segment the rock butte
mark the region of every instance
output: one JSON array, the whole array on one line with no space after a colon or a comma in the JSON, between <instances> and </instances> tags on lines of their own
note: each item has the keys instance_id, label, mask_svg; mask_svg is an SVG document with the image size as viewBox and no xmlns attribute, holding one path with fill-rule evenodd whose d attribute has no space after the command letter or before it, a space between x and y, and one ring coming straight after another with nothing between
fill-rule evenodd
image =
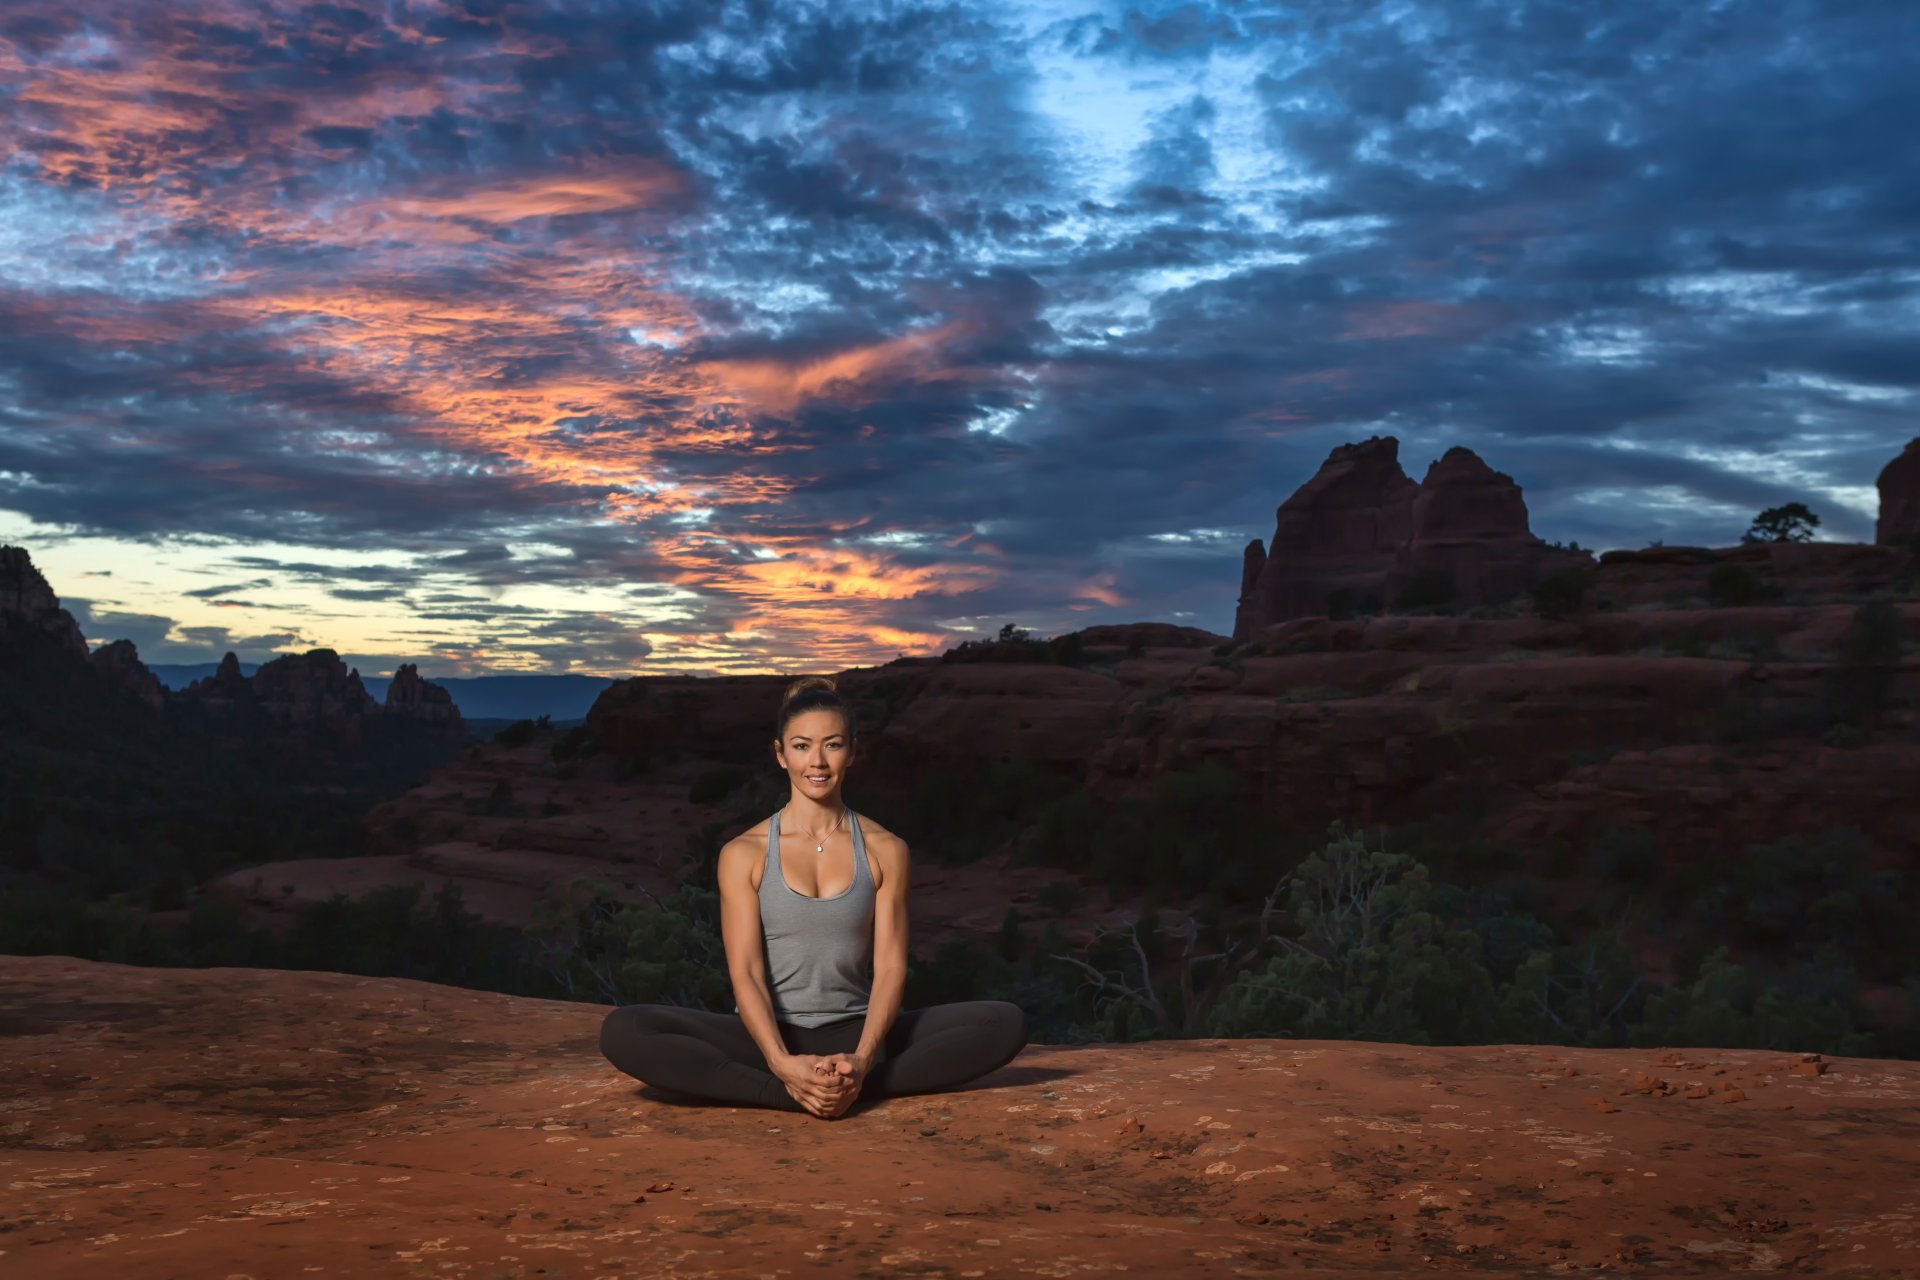
<instances>
[{"instance_id":1,"label":"rock butte","mask_svg":"<svg viewBox=\"0 0 1920 1280\"><path fill-rule=\"evenodd\" d=\"M1509 475L1493 470L1474 451L1456 445L1430 466L1424 481L1416 483L1400 469L1397 438L1388 436L1336 447L1317 472L1278 508L1271 543L1250 542L1243 554L1241 592L1235 618L1234 639L1247 640L1277 622L1326 614L1336 598L1345 597L1347 611L1378 612L1427 575L1447 574L1463 603L1493 603L1521 595L1538 579L1559 568L1593 563L1589 553L1552 548L1533 535L1521 490Z\"/></svg>"},{"instance_id":2,"label":"rock butte","mask_svg":"<svg viewBox=\"0 0 1920 1280\"><path fill-rule=\"evenodd\" d=\"M1578 1050L1551 1046L1424 1047L1315 1041L1210 1040L1029 1048L1009 1066L955 1092L861 1103L839 1120L679 1101L615 1073L595 1052L601 1007L524 999L398 980L250 970L155 970L46 958L0 958L1 1271L10 1277L610 1276L1288 1274L1324 1268L1372 1275L1772 1272L1885 1277L1920 1276L1920 1063L1703 1049Z\"/></svg>"},{"instance_id":3,"label":"rock butte","mask_svg":"<svg viewBox=\"0 0 1920 1280\"><path fill-rule=\"evenodd\" d=\"M1876 529L1876 543L1886 546L1910 547L1920 543L1920 437L1916 437L1882 471L1877 479L1880 506Z\"/></svg>"}]
</instances>

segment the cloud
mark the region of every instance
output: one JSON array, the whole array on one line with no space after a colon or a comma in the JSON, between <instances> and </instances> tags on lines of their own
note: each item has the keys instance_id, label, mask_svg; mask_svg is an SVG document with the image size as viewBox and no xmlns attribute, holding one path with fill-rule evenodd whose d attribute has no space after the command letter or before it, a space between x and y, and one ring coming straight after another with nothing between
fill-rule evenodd
<instances>
[{"instance_id":1,"label":"cloud","mask_svg":"<svg viewBox=\"0 0 1920 1280\"><path fill-rule=\"evenodd\" d=\"M413 613L416 643L461 663L725 670L882 660L1016 620L1042 631L1138 617L1228 627L1244 543L1336 443L1390 431L1412 463L1465 443L1525 484L1539 534L1594 545L1732 541L1759 506L1806 499L1834 535L1866 536L1871 478L1912 432L1919 377L1912 228L1920 182L1919 95L1899 6L1407 5L1177 3L1051 7L946 3L660 3L604 11L569 3L428 7L404 20L375 5L167 6L10 15L0 23L0 74L13 86L0 144L0 507L75 532L228 546L231 587L195 586L201 600L269 599L289 583ZM617 620L597 603L606 592L648 586L645 612ZM289 636L330 624L293 611Z\"/></svg>"}]
</instances>

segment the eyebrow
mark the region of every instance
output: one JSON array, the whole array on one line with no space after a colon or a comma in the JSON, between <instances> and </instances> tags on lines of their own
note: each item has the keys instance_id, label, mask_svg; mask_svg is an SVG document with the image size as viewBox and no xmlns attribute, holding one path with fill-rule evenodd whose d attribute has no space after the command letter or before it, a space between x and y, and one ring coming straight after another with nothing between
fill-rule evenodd
<instances>
[{"instance_id":1,"label":"eyebrow","mask_svg":"<svg viewBox=\"0 0 1920 1280\"><path fill-rule=\"evenodd\" d=\"M794 734L789 736L788 742L799 742L812 741L805 735ZM843 739L846 735L840 731L824 736L823 741L838 739Z\"/></svg>"}]
</instances>

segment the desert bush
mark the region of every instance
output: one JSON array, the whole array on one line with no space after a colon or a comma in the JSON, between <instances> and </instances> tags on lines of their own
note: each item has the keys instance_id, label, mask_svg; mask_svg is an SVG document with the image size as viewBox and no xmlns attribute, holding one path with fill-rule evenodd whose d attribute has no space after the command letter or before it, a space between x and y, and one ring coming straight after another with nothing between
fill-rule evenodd
<instances>
[{"instance_id":1,"label":"desert bush","mask_svg":"<svg viewBox=\"0 0 1920 1280\"><path fill-rule=\"evenodd\" d=\"M512 748L524 747L533 740L540 728L534 720L522 719L506 726L496 732L492 740L494 744Z\"/></svg>"},{"instance_id":2,"label":"desert bush","mask_svg":"<svg viewBox=\"0 0 1920 1280\"><path fill-rule=\"evenodd\" d=\"M1562 620L1579 612L1586 603L1597 576L1594 569L1583 566L1571 566L1554 571L1533 584L1529 592L1537 615L1550 620Z\"/></svg>"},{"instance_id":3,"label":"desert bush","mask_svg":"<svg viewBox=\"0 0 1920 1280\"><path fill-rule=\"evenodd\" d=\"M1707 580L1708 600L1717 607L1736 607L1755 604L1777 598L1780 594L1778 588L1764 582L1744 566L1735 564L1720 564L1710 571Z\"/></svg>"},{"instance_id":4,"label":"desert bush","mask_svg":"<svg viewBox=\"0 0 1920 1280\"><path fill-rule=\"evenodd\" d=\"M1886 599L1877 599L1859 605L1841 638L1836 659L1828 673L1828 692L1836 718L1848 724L1867 726L1889 707L1904 648L1904 625L1897 607Z\"/></svg>"},{"instance_id":5,"label":"desert bush","mask_svg":"<svg viewBox=\"0 0 1920 1280\"><path fill-rule=\"evenodd\" d=\"M587 879L575 882L576 902L542 904L525 931L536 963L569 999L590 999L612 1004L659 1003L721 1011L730 1008L732 987L718 924L719 891L686 883L662 899L643 889L635 890L641 900L629 900L619 888L604 881Z\"/></svg>"},{"instance_id":6,"label":"desert bush","mask_svg":"<svg viewBox=\"0 0 1920 1280\"><path fill-rule=\"evenodd\" d=\"M556 739L551 750L551 757L556 761L572 760L579 756L592 753L598 749L597 740L587 725L583 723L569 728Z\"/></svg>"},{"instance_id":7,"label":"desert bush","mask_svg":"<svg viewBox=\"0 0 1920 1280\"><path fill-rule=\"evenodd\" d=\"M1491 988L1477 935L1431 911L1431 882L1425 867L1410 857L1369 846L1364 836L1335 830L1322 850L1307 857L1283 883L1285 909L1263 913L1263 924L1278 927L1268 937L1282 949L1258 968L1241 972L1209 1011L1207 1034L1231 1037L1272 1036L1390 1040L1406 1043L1456 1043L1485 1030L1474 1019L1488 1006Z\"/></svg>"},{"instance_id":8,"label":"desert bush","mask_svg":"<svg viewBox=\"0 0 1920 1280\"><path fill-rule=\"evenodd\" d=\"M1692 980L1648 996L1644 1019L1632 1030L1632 1043L1643 1046L1701 1046L1819 1052L1871 1056L1876 1053L1875 1036L1859 1028L1866 1017L1858 1002L1858 982L1850 962L1831 950L1800 960L1771 984L1765 983L1722 946L1705 957Z\"/></svg>"},{"instance_id":9,"label":"desert bush","mask_svg":"<svg viewBox=\"0 0 1920 1280\"><path fill-rule=\"evenodd\" d=\"M1582 942L1541 946L1531 951L1499 994L1499 1038L1521 1042L1570 1044L1597 1047L1623 1044L1648 995L1648 986L1615 931L1596 930Z\"/></svg>"}]
</instances>

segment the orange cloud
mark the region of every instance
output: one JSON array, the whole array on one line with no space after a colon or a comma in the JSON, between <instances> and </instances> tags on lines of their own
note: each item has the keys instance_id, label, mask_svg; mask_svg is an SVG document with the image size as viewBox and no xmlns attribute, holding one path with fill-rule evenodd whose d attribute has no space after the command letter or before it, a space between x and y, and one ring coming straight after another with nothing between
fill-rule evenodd
<instances>
[{"instance_id":1,"label":"orange cloud","mask_svg":"<svg viewBox=\"0 0 1920 1280\"><path fill-rule=\"evenodd\" d=\"M804 400L832 396L848 403L863 403L872 396L863 393L886 383L948 381L959 375L940 368L938 358L943 348L971 327L956 319L940 326L810 360L793 362L770 359L705 361L701 369L758 409L786 411Z\"/></svg>"}]
</instances>

